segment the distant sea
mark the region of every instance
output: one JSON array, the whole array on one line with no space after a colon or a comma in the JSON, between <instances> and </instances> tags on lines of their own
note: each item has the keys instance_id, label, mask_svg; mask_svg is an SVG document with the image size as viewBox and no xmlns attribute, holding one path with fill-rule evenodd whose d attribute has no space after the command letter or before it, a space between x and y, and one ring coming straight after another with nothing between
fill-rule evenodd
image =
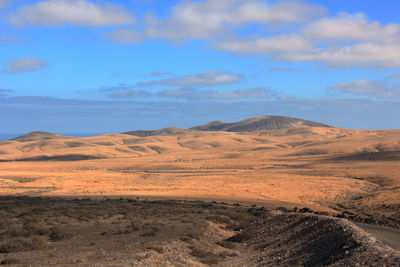
<instances>
[{"instance_id":1,"label":"distant sea","mask_svg":"<svg viewBox=\"0 0 400 267\"><path fill-rule=\"evenodd\" d=\"M56 133L59 134L68 136L81 137L87 137L101 135L106 133ZM0 133L0 141L4 141L23 135L28 133L13 133L15 134L9 133Z\"/></svg>"}]
</instances>

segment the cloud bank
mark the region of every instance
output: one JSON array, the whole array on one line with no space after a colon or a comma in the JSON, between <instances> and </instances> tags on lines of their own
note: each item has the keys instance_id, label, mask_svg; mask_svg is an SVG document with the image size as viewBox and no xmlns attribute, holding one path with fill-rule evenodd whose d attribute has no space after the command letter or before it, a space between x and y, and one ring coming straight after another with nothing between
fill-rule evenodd
<instances>
[{"instance_id":1,"label":"cloud bank","mask_svg":"<svg viewBox=\"0 0 400 267\"><path fill-rule=\"evenodd\" d=\"M105 38L113 43L134 44L148 40L164 40L181 44L195 40L204 40L215 50L224 51L241 56L262 56L274 61L289 62L308 62L335 67L348 67L352 66L382 68L391 68L400 67L400 25L395 23L382 24L378 21L372 21L364 14L359 12L352 14L344 12L332 15L322 6L304 1L277 1L272 3L265 0L217 0L195 1L191 0L179 1L162 14L148 12L139 19L139 24L132 28L125 26L136 22L136 15L120 6L106 2L99 4L85 0L48 0L29 5L23 5L14 13L4 19L13 26L56 26L73 25L90 27L119 26L123 24L124 28L116 28L105 34Z\"/></svg>"},{"instance_id":2,"label":"cloud bank","mask_svg":"<svg viewBox=\"0 0 400 267\"><path fill-rule=\"evenodd\" d=\"M268 88L262 87L258 88L254 88L231 90L226 91L208 90L200 90L193 88L187 87L183 87L178 89L174 89L164 90L157 93L157 96L162 97L173 98L177 99L194 100L234 100L259 99L273 98L276 94Z\"/></svg>"},{"instance_id":3,"label":"cloud bank","mask_svg":"<svg viewBox=\"0 0 400 267\"><path fill-rule=\"evenodd\" d=\"M229 71L210 70L202 73L193 74L189 75L150 81L142 81L137 83L136 85L141 87L148 86L162 85L167 86L176 86L187 87L196 86L194 87L201 86L210 86L221 85L232 84L240 82L244 79L244 75L235 74Z\"/></svg>"},{"instance_id":4,"label":"cloud bank","mask_svg":"<svg viewBox=\"0 0 400 267\"><path fill-rule=\"evenodd\" d=\"M73 25L94 27L114 25L121 25L130 24L135 22L135 17L126 11L120 6L114 4L106 3L102 5L97 5L91 2L84 0L49 0L45 1L41 1L35 4L22 6L13 14L6 17L6 21L11 24L19 27L29 25L56 26L69 25L67 24Z\"/></svg>"},{"instance_id":5,"label":"cloud bank","mask_svg":"<svg viewBox=\"0 0 400 267\"><path fill-rule=\"evenodd\" d=\"M400 99L400 85L391 85L384 80L370 81L362 80L357 81L353 81L344 83L340 83L330 87L341 92L354 94L360 96L369 96L378 98L389 99Z\"/></svg>"},{"instance_id":6,"label":"cloud bank","mask_svg":"<svg viewBox=\"0 0 400 267\"><path fill-rule=\"evenodd\" d=\"M48 62L44 60L33 57L23 57L25 58L21 58L13 60L9 62L8 63L6 68L2 69L2 71L0 72L7 73L15 73L32 72L37 71L44 68L48 66Z\"/></svg>"}]
</instances>

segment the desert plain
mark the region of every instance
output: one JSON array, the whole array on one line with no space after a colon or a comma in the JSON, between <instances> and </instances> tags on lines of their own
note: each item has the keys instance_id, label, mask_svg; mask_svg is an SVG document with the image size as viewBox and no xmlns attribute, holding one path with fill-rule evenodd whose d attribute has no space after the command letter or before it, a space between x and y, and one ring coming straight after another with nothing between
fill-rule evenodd
<instances>
[{"instance_id":1,"label":"desert plain","mask_svg":"<svg viewBox=\"0 0 400 267\"><path fill-rule=\"evenodd\" d=\"M126 199L155 205L172 200L178 203L215 203L211 205L228 205L230 209L242 207L280 212L303 210L316 214L344 218L354 222L400 229L400 130L368 130L346 129L294 120L287 123L281 118L273 118L274 127L262 127L271 122L271 117L260 117L243 121L225 130L218 129L218 122L190 129L178 128L169 128L156 131L139 131L82 138L65 136L42 132L34 132L11 140L0 142L0 193L6 202L19 197L57 199L91 198L95 201ZM225 260L240 255L240 250L227 257L221 257L223 261L191 261L187 259L180 266L210 264L235 266L235 260ZM236 234L226 225L220 229L216 223L224 224L224 220L212 220L216 235L227 238ZM283 263L299 265L338 264L335 260L314 262L298 257L294 260ZM237 224L251 221L248 217L256 218L254 211L244 219L230 217L230 224L237 219ZM283 256L270 262L260 261L260 265L274 265L283 260ZM176 261L164 259L163 264L179 265ZM166 249L150 246L153 254ZM22 257L26 263L30 255ZM150 263L144 260L143 267Z\"/></svg>"}]
</instances>

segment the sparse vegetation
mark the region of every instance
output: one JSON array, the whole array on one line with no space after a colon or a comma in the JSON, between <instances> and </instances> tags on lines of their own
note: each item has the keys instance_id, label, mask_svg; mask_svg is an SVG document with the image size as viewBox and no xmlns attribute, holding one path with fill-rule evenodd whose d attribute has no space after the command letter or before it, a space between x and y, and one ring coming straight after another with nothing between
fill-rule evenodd
<instances>
[{"instance_id":1,"label":"sparse vegetation","mask_svg":"<svg viewBox=\"0 0 400 267\"><path fill-rule=\"evenodd\" d=\"M219 255L209 251L200 249L192 246L190 247L191 251L191 255L199 259L201 263L212 265L216 264L220 261L220 257Z\"/></svg>"},{"instance_id":2,"label":"sparse vegetation","mask_svg":"<svg viewBox=\"0 0 400 267\"><path fill-rule=\"evenodd\" d=\"M166 201L138 201L134 199L106 199L98 200L86 198L67 199L63 198L31 197L0 197L0 262L12 262L12 258L6 256L10 253L43 251L49 249L53 251L49 260L55 263L65 250L80 247L80 253L113 241L121 249L127 245L137 241L143 244L134 249L135 253L142 251L153 251L159 254L166 254L166 247L174 241L181 242L182 249L187 248L192 256L202 263L210 265L217 264L227 258L237 255L236 251L230 251L237 246L214 233L216 240L207 241L206 234L210 231L209 222L218 225L221 230L228 229L235 235L234 229L241 225L246 225L256 218L253 213L240 205L232 206L225 204L194 202ZM210 249L228 249L229 251L215 253L209 250L194 246L199 242L206 242L210 244ZM33 258L25 258L21 257L22 263L32 262Z\"/></svg>"}]
</instances>

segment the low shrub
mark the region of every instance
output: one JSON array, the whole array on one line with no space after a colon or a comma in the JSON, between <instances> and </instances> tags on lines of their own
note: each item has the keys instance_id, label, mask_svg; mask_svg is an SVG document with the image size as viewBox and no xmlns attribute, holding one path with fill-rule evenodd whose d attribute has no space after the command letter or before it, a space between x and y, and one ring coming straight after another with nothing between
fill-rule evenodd
<instances>
[{"instance_id":1,"label":"low shrub","mask_svg":"<svg viewBox=\"0 0 400 267\"><path fill-rule=\"evenodd\" d=\"M0 253L9 253L23 251L29 251L38 249L42 249L46 247L46 243L43 238L37 237L30 238L22 237L16 237L11 239L4 241L0 243Z\"/></svg>"},{"instance_id":2,"label":"low shrub","mask_svg":"<svg viewBox=\"0 0 400 267\"><path fill-rule=\"evenodd\" d=\"M72 237L72 234L63 229L57 228L58 227L54 227L50 229L49 239L54 242L64 240Z\"/></svg>"}]
</instances>

